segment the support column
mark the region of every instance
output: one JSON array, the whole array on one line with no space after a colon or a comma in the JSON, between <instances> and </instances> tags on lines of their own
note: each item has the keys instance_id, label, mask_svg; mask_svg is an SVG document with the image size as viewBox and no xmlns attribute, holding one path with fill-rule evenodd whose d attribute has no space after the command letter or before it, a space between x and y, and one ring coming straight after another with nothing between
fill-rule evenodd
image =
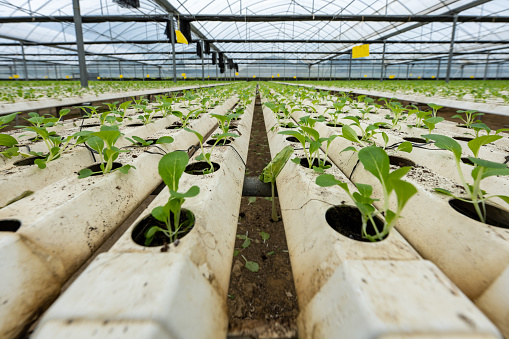
<instances>
[{"instance_id":1,"label":"support column","mask_svg":"<svg viewBox=\"0 0 509 339\"><path fill-rule=\"evenodd\" d=\"M121 61L119 59L118 64L118 70L120 76L122 73L121 65Z\"/></svg>"},{"instance_id":2,"label":"support column","mask_svg":"<svg viewBox=\"0 0 509 339\"><path fill-rule=\"evenodd\" d=\"M23 60L23 64L25 76L25 80L29 80L29 77L27 68L27 64L24 50L24 46L23 43L20 43L21 47L22 54Z\"/></svg>"},{"instance_id":3,"label":"support column","mask_svg":"<svg viewBox=\"0 0 509 339\"><path fill-rule=\"evenodd\" d=\"M173 15L170 15L170 25L171 35L170 33L172 49L173 71L173 82L175 83L177 82L176 77L176 63L175 38L175 34L174 19Z\"/></svg>"},{"instance_id":4,"label":"support column","mask_svg":"<svg viewBox=\"0 0 509 339\"><path fill-rule=\"evenodd\" d=\"M482 80L487 80L487 76L489 65L490 52L487 53L486 62L484 74L484 79Z\"/></svg>"},{"instance_id":5,"label":"support column","mask_svg":"<svg viewBox=\"0 0 509 339\"><path fill-rule=\"evenodd\" d=\"M76 36L78 56L79 61L80 83L82 87L87 88L88 86L88 76L87 72L85 52L83 39L82 24L81 14L80 13L79 0L73 0L73 5L74 21Z\"/></svg>"},{"instance_id":6,"label":"support column","mask_svg":"<svg viewBox=\"0 0 509 339\"><path fill-rule=\"evenodd\" d=\"M217 61L215 66L216 76L216 81L218 81L218 66Z\"/></svg>"},{"instance_id":7,"label":"support column","mask_svg":"<svg viewBox=\"0 0 509 339\"><path fill-rule=\"evenodd\" d=\"M460 67L461 71L460 78L463 79L464 73L464 69L465 65L461 65Z\"/></svg>"},{"instance_id":8,"label":"support column","mask_svg":"<svg viewBox=\"0 0 509 339\"><path fill-rule=\"evenodd\" d=\"M410 79L409 78L409 71L410 65L408 62L407 66L406 75L406 80Z\"/></svg>"},{"instance_id":9,"label":"support column","mask_svg":"<svg viewBox=\"0 0 509 339\"><path fill-rule=\"evenodd\" d=\"M333 68L332 62L332 58L330 61L330 81L332 81L332 66Z\"/></svg>"},{"instance_id":10,"label":"support column","mask_svg":"<svg viewBox=\"0 0 509 339\"><path fill-rule=\"evenodd\" d=\"M447 69L445 82L449 84L451 72L452 60L454 48L455 37L457 20L458 18L458 13L454 14L454 19L452 27L451 39L450 44L448 59Z\"/></svg>"},{"instance_id":11,"label":"support column","mask_svg":"<svg viewBox=\"0 0 509 339\"><path fill-rule=\"evenodd\" d=\"M348 81L351 81L351 77L352 63L353 57L352 53L350 53L349 64L349 70L348 77Z\"/></svg>"},{"instance_id":12,"label":"support column","mask_svg":"<svg viewBox=\"0 0 509 339\"><path fill-rule=\"evenodd\" d=\"M162 67L160 65L158 68L159 76L159 78L162 79L162 76L161 71Z\"/></svg>"},{"instance_id":13,"label":"support column","mask_svg":"<svg viewBox=\"0 0 509 339\"><path fill-rule=\"evenodd\" d=\"M495 79L499 79L500 75L500 69L502 64L503 63L499 62L496 69L496 74Z\"/></svg>"},{"instance_id":14,"label":"support column","mask_svg":"<svg viewBox=\"0 0 509 339\"><path fill-rule=\"evenodd\" d=\"M438 61L437 72L436 76L436 80L439 80L440 71L441 63L441 58L439 58Z\"/></svg>"},{"instance_id":15,"label":"support column","mask_svg":"<svg viewBox=\"0 0 509 339\"><path fill-rule=\"evenodd\" d=\"M200 40L201 48L202 53L201 57L202 65L202 81L204 81L204 53L205 55L204 51L204 47L203 40Z\"/></svg>"},{"instance_id":16,"label":"support column","mask_svg":"<svg viewBox=\"0 0 509 339\"><path fill-rule=\"evenodd\" d=\"M385 53L386 49L386 40L384 40L382 55L381 65L380 76L380 82L382 82L383 81L384 71Z\"/></svg>"},{"instance_id":17,"label":"support column","mask_svg":"<svg viewBox=\"0 0 509 339\"><path fill-rule=\"evenodd\" d=\"M55 75L55 80L59 79L58 78L57 66L55 63L54 67Z\"/></svg>"},{"instance_id":18,"label":"support column","mask_svg":"<svg viewBox=\"0 0 509 339\"><path fill-rule=\"evenodd\" d=\"M312 65L308 65L308 80L310 80L311 66Z\"/></svg>"},{"instance_id":19,"label":"support column","mask_svg":"<svg viewBox=\"0 0 509 339\"><path fill-rule=\"evenodd\" d=\"M143 63L142 65L142 81L145 81L145 77L146 77L145 73L145 69Z\"/></svg>"}]
</instances>

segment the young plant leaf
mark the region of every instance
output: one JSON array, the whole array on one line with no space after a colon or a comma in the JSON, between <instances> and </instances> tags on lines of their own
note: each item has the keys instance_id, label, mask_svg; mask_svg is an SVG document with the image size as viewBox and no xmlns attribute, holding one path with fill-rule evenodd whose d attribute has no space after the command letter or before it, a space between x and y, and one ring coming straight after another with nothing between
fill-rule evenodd
<instances>
[{"instance_id":1,"label":"young plant leaf","mask_svg":"<svg viewBox=\"0 0 509 339\"><path fill-rule=\"evenodd\" d=\"M259 271L259 267L258 263L251 261L246 261L245 266L247 269L254 273L258 272Z\"/></svg>"},{"instance_id":2,"label":"young plant leaf","mask_svg":"<svg viewBox=\"0 0 509 339\"><path fill-rule=\"evenodd\" d=\"M270 238L270 234L269 234L265 232L262 231L259 233L264 243Z\"/></svg>"},{"instance_id":3,"label":"young plant leaf","mask_svg":"<svg viewBox=\"0 0 509 339\"><path fill-rule=\"evenodd\" d=\"M164 182L168 187L172 191L177 191L180 178L184 172L189 160L187 153L183 151L174 151L163 156L160 161L158 167L158 171Z\"/></svg>"},{"instance_id":4,"label":"young plant leaf","mask_svg":"<svg viewBox=\"0 0 509 339\"><path fill-rule=\"evenodd\" d=\"M460 161L461 157L462 148L461 148L460 144L453 139L449 137L437 134L429 134L425 135L421 135L422 137L426 139L430 139L435 141L434 145L438 147L439 148L450 151L453 153L457 161Z\"/></svg>"},{"instance_id":5,"label":"young plant leaf","mask_svg":"<svg viewBox=\"0 0 509 339\"><path fill-rule=\"evenodd\" d=\"M252 204L250 203L255 203L257 198L255 197L249 197L248 200L248 205Z\"/></svg>"},{"instance_id":6,"label":"young plant leaf","mask_svg":"<svg viewBox=\"0 0 509 339\"><path fill-rule=\"evenodd\" d=\"M93 173L94 172L90 169L83 169L78 172L79 175L78 178L85 178L91 176Z\"/></svg>"}]
</instances>

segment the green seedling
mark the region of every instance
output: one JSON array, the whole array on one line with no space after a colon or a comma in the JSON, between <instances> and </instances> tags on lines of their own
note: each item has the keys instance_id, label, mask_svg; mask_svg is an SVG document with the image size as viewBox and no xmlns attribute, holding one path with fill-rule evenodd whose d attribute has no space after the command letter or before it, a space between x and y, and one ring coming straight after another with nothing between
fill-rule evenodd
<instances>
[{"instance_id":1,"label":"green seedling","mask_svg":"<svg viewBox=\"0 0 509 339\"><path fill-rule=\"evenodd\" d=\"M378 130L379 126L384 124L383 122L379 122L369 125L364 129L358 117L354 116L348 116L343 119L353 120L353 123L349 125L343 125L342 130L342 134L340 136L348 140L359 144L363 147L374 143L374 136L379 133ZM354 129L349 126L355 126L361 131L361 135L360 140ZM386 134L382 131L382 135Z\"/></svg>"},{"instance_id":2,"label":"green seedling","mask_svg":"<svg viewBox=\"0 0 509 339\"><path fill-rule=\"evenodd\" d=\"M240 246L244 249L250 246L251 242L251 240L248 236L248 232L246 230L246 235L237 235L237 238L245 241L243 242L244 243Z\"/></svg>"},{"instance_id":3,"label":"green seedling","mask_svg":"<svg viewBox=\"0 0 509 339\"><path fill-rule=\"evenodd\" d=\"M180 179L185 170L189 160L186 152L182 151L174 151L163 156L160 161L158 167L159 173L165 184L169 188L170 197L165 205L156 207L152 210L151 215L157 220L166 224L166 229L156 226L151 226L145 234L145 245L150 245L156 233L161 231L169 240L169 242L173 242L177 239L179 235L186 233L194 224L194 215L189 211L187 211L187 220L181 221L182 206L186 198L194 197L199 194L200 190L198 186L192 186L186 193L178 193Z\"/></svg>"},{"instance_id":4,"label":"green seedling","mask_svg":"<svg viewBox=\"0 0 509 339\"><path fill-rule=\"evenodd\" d=\"M356 183L358 192L351 193L347 184L337 179L332 174L322 174L316 178L316 184L322 187L328 187L336 185L340 186L350 197L354 202L361 214L362 218L362 237L371 241L381 241L387 236L394 226L408 200L418 191L412 184L400 179L410 171L410 167L402 167L391 172L390 171L389 157L383 149L375 146L371 146L363 148L359 151L358 156L365 169L378 179L382 187L383 195L383 206L377 210L372 204L379 199L371 198L373 190L371 185ZM395 212L389 208L389 199L393 192L398 200ZM385 215L383 229L379 230L375 222L375 218L379 215ZM367 233L367 226L369 222L375 231L375 235L371 235Z\"/></svg>"},{"instance_id":5,"label":"green seedling","mask_svg":"<svg viewBox=\"0 0 509 339\"><path fill-rule=\"evenodd\" d=\"M428 128L429 133L431 133L434 128L435 130L437 124L440 122L444 121L444 118L442 117L438 117L434 116L436 117L431 117L426 119L423 121L424 125Z\"/></svg>"},{"instance_id":6,"label":"green seedling","mask_svg":"<svg viewBox=\"0 0 509 339\"><path fill-rule=\"evenodd\" d=\"M78 108L80 109L84 112L84 116L88 118L91 118L96 117L100 114L97 111L97 109L101 106L78 106L74 108Z\"/></svg>"},{"instance_id":7,"label":"green seedling","mask_svg":"<svg viewBox=\"0 0 509 339\"><path fill-rule=\"evenodd\" d=\"M345 98L340 98L339 101L333 103L333 109L329 107L326 111L330 109L333 111L329 113L331 115L333 124L336 125L338 124L339 115L343 113L343 110L347 103L347 99Z\"/></svg>"},{"instance_id":8,"label":"green seedling","mask_svg":"<svg viewBox=\"0 0 509 339\"><path fill-rule=\"evenodd\" d=\"M228 138L234 138L240 136L233 133L223 133L215 136L215 141L211 148L209 152L205 152L205 149L203 145L204 138L199 132L192 130L188 128L183 128L187 131L195 134L199 141L201 150L201 154L196 158L197 161L201 161L203 160L207 162L210 169L204 170L203 174L209 174L214 172L214 167L212 162L210 159L214 149L219 142Z\"/></svg>"},{"instance_id":9,"label":"green seedling","mask_svg":"<svg viewBox=\"0 0 509 339\"><path fill-rule=\"evenodd\" d=\"M396 101L391 101L393 102L389 102L389 108L393 114L391 128L396 128L399 124L400 120L404 119L403 115L407 110L400 102Z\"/></svg>"},{"instance_id":10,"label":"green seedling","mask_svg":"<svg viewBox=\"0 0 509 339\"><path fill-rule=\"evenodd\" d=\"M17 139L7 134L0 134L0 146L6 147L6 149L1 151L0 150L0 154L10 159L14 156L19 155L19 147L15 145L19 144L18 143ZM16 116L20 112L2 116L0 116L0 129L5 128L10 122L14 120Z\"/></svg>"},{"instance_id":11,"label":"green seedling","mask_svg":"<svg viewBox=\"0 0 509 339\"><path fill-rule=\"evenodd\" d=\"M270 238L270 234L269 234L265 232L262 231L260 232L259 233L262 239L264 244L265 244L268 239Z\"/></svg>"},{"instance_id":12,"label":"green seedling","mask_svg":"<svg viewBox=\"0 0 509 339\"><path fill-rule=\"evenodd\" d=\"M218 126L221 130L224 133L228 133L229 128L231 124L231 121L235 119L241 115L240 113L235 113L226 115L216 114L210 114L210 115L218 120Z\"/></svg>"},{"instance_id":13,"label":"green seedling","mask_svg":"<svg viewBox=\"0 0 509 339\"><path fill-rule=\"evenodd\" d=\"M153 144L158 144L171 143L175 140L172 137L168 136L164 136L158 139L154 142L153 140L146 141L143 139L137 136L133 136L132 138L126 137L127 140L131 142L134 146L143 147L147 147Z\"/></svg>"},{"instance_id":14,"label":"green seedling","mask_svg":"<svg viewBox=\"0 0 509 339\"><path fill-rule=\"evenodd\" d=\"M496 197L500 198L509 204L509 197L502 195L493 195L489 196L481 188L481 181L486 178L492 176L505 175L509 175L509 169L506 164L502 164L485 160L478 158L479 152L482 146L503 138L499 135L487 135L478 137L468 142L468 146L475 157L467 157L474 165L471 174L473 180L472 184L467 183L460 165L462 153L462 147L458 142L451 138L446 136L435 134L422 135L423 138L434 140L437 147L449 151L453 153L456 166L460 179L461 183L467 194L468 198L461 198L456 196L451 192L445 189L439 188L434 188L437 192L451 196L457 199L468 203L472 203L480 221L486 224L486 208L485 203L490 199Z\"/></svg>"},{"instance_id":15,"label":"green seedling","mask_svg":"<svg viewBox=\"0 0 509 339\"><path fill-rule=\"evenodd\" d=\"M441 106L433 103L429 103L428 106L432 108L432 117L437 117L438 110L444 107L445 106Z\"/></svg>"},{"instance_id":16,"label":"green seedling","mask_svg":"<svg viewBox=\"0 0 509 339\"><path fill-rule=\"evenodd\" d=\"M127 112L127 111L131 106L132 101L126 101L119 105L120 112L119 110L119 113L120 117L122 120L122 121L126 118Z\"/></svg>"},{"instance_id":17,"label":"green seedling","mask_svg":"<svg viewBox=\"0 0 509 339\"><path fill-rule=\"evenodd\" d=\"M101 171L94 172L90 169L83 169L79 171L79 178L85 178L98 173L106 174L112 171L113 163L118 157L121 152L129 152L125 150L124 151L114 146L121 134L117 126L101 126L101 127L99 132L83 131L76 133L75 136L82 137L88 146L94 150L99 154ZM127 174L130 168L136 168L131 165L125 165L117 169L122 173Z\"/></svg>"},{"instance_id":18,"label":"green seedling","mask_svg":"<svg viewBox=\"0 0 509 339\"><path fill-rule=\"evenodd\" d=\"M471 128L472 124L479 123L481 123L481 120L476 120L475 121L476 117L484 115L484 113L478 113L477 110L458 110L457 113L463 113L465 114L465 118L461 115L460 114L452 116L452 118L457 118L463 121L465 125L467 128Z\"/></svg>"},{"instance_id":19,"label":"green seedling","mask_svg":"<svg viewBox=\"0 0 509 339\"><path fill-rule=\"evenodd\" d=\"M242 257L245 261L245 267L252 272L255 273L259 271L259 264L253 261L249 261L242 255L241 255Z\"/></svg>"},{"instance_id":20,"label":"green seedling","mask_svg":"<svg viewBox=\"0 0 509 339\"><path fill-rule=\"evenodd\" d=\"M253 203L255 203L257 198L255 197L249 197L248 200L248 205L249 205Z\"/></svg>"},{"instance_id":21,"label":"green seedling","mask_svg":"<svg viewBox=\"0 0 509 339\"><path fill-rule=\"evenodd\" d=\"M274 222L279 220L276 209L275 202L275 182L277 177L290 158L294 151L292 146L286 146L278 153L276 155L272 161L263 169L262 174L258 177L262 182L266 183L271 182L272 206L272 212L271 217Z\"/></svg>"}]
</instances>

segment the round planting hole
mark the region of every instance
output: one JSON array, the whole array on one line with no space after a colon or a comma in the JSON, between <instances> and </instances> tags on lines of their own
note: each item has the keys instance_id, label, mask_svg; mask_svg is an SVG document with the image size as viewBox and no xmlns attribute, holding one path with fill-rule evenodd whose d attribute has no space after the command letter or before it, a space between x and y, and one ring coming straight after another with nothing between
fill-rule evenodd
<instances>
[{"instance_id":1,"label":"round planting hole","mask_svg":"<svg viewBox=\"0 0 509 339\"><path fill-rule=\"evenodd\" d=\"M426 140L427 139L415 137L404 137L403 140L415 143L427 143Z\"/></svg>"},{"instance_id":2,"label":"round planting hole","mask_svg":"<svg viewBox=\"0 0 509 339\"><path fill-rule=\"evenodd\" d=\"M381 129L391 129L391 128L385 125L379 125L378 128Z\"/></svg>"},{"instance_id":3,"label":"round planting hole","mask_svg":"<svg viewBox=\"0 0 509 339\"><path fill-rule=\"evenodd\" d=\"M21 222L18 220L8 219L4 219L6 220L0 220L0 232L16 232L21 226Z\"/></svg>"},{"instance_id":4,"label":"round planting hole","mask_svg":"<svg viewBox=\"0 0 509 339\"><path fill-rule=\"evenodd\" d=\"M493 226L509 229L509 212L490 204L485 203L486 211L486 224ZM468 217L477 221L481 221L475 209L474 204L463 201L456 199L452 199L448 201L452 208L458 212Z\"/></svg>"},{"instance_id":5,"label":"round planting hole","mask_svg":"<svg viewBox=\"0 0 509 339\"><path fill-rule=\"evenodd\" d=\"M343 125L342 123L338 123L334 124L333 122L327 122L327 124L325 125L332 127L342 127Z\"/></svg>"},{"instance_id":6,"label":"round planting hole","mask_svg":"<svg viewBox=\"0 0 509 339\"><path fill-rule=\"evenodd\" d=\"M165 128L168 129L180 129L182 128L182 124L180 123L176 123L172 125L171 125Z\"/></svg>"},{"instance_id":7,"label":"round planting hole","mask_svg":"<svg viewBox=\"0 0 509 339\"><path fill-rule=\"evenodd\" d=\"M83 128L86 128L97 127L101 125L98 123L93 123L95 124L91 124L83 125Z\"/></svg>"},{"instance_id":8,"label":"round planting hole","mask_svg":"<svg viewBox=\"0 0 509 339\"><path fill-rule=\"evenodd\" d=\"M217 146L222 146L231 144L231 140L225 139L221 139L217 144ZM213 146L216 141L216 139L211 139L206 142L207 144Z\"/></svg>"},{"instance_id":9,"label":"round planting hole","mask_svg":"<svg viewBox=\"0 0 509 339\"><path fill-rule=\"evenodd\" d=\"M203 162L197 162L187 165L185 172L192 175L199 175L210 174L208 173L204 173L204 171L206 171L210 169L210 165L206 162L202 161ZM214 162L212 162L213 168L214 168L214 172L218 171L220 167L220 165Z\"/></svg>"},{"instance_id":10,"label":"round planting hole","mask_svg":"<svg viewBox=\"0 0 509 339\"><path fill-rule=\"evenodd\" d=\"M300 143L300 142L296 137L290 136L291 137L287 137L286 140L290 142L296 143Z\"/></svg>"},{"instance_id":11,"label":"round planting hole","mask_svg":"<svg viewBox=\"0 0 509 339\"><path fill-rule=\"evenodd\" d=\"M85 169L89 169L93 171L91 172L101 172L99 173L95 173L91 175L94 176L102 175L102 171L98 162L97 164L95 164L85 168ZM112 171L123 166L122 164L117 162L113 162L112 167Z\"/></svg>"},{"instance_id":12,"label":"round planting hole","mask_svg":"<svg viewBox=\"0 0 509 339\"><path fill-rule=\"evenodd\" d=\"M389 156L390 165L402 167L408 167L406 166L413 167L415 166L415 162L405 158L396 156Z\"/></svg>"},{"instance_id":13,"label":"round planting hole","mask_svg":"<svg viewBox=\"0 0 509 339\"><path fill-rule=\"evenodd\" d=\"M466 142L473 140L473 138L469 137L464 137L458 136L460 137L453 137L453 139L461 141L465 141Z\"/></svg>"},{"instance_id":14,"label":"round planting hole","mask_svg":"<svg viewBox=\"0 0 509 339\"><path fill-rule=\"evenodd\" d=\"M229 130L234 130L238 128L238 126L236 125L230 125L229 128Z\"/></svg>"},{"instance_id":15,"label":"round planting hole","mask_svg":"<svg viewBox=\"0 0 509 339\"><path fill-rule=\"evenodd\" d=\"M166 224L156 219L151 215L149 215L143 219L135 226L131 235L133 241L139 245L144 246L150 247L163 246L169 243L169 238L162 232L157 232L154 236L151 243L146 245L145 243L146 239L145 235L148 230L153 226L157 226L163 229L167 230ZM194 220L194 214L190 211L186 209L182 209L180 214L179 223L182 224L188 221L190 217ZM177 239L181 239L191 231L194 226L194 222L186 231L177 235ZM170 220L173 221L174 215L173 213L170 213Z\"/></svg>"},{"instance_id":16,"label":"round planting hole","mask_svg":"<svg viewBox=\"0 0 509 339\"><path fill-rule=\"evenodd\" d=\"M41 156L32 156L34 157L30 157L20 160L19 160L13 163L16 166L28 166L33 165L35 164L35 160L40 159L44 159L47 157Z\"/></svg>"},{"instance_id":17,"label":"round planting hole","mask_svg":"<svg viewBox=\"0 0 509 339\"><path fill-rule=\"evenodd\" d=\"M309 165L308 159L306 158L301 158L300 165L306 168L310 168ZM315 167L313 166L319 167L319 164L318 159L314 159L311 168ZM331 161L330 163L327 159L325 162L325 166L332 166Z\"/></svg>"},{"instance_id":18,"label":"round planting hole","mask_svg":"<svg viewBox=\"0 0 509 339\"><path fill-rule=\"evenodd\" d=\"M475 164L467 157L463 157L462 156L461 161L466 164L474 166L473 165Z\"/></svg>"},{"instance_id":19,"label":"round planting hole","mask_svg":"<svg viewBox=\"0 0 509 339\"><path fill-rule=\"evenodd\" d=\"M144 124L142 123L134 123L126 125L126 127L135 127L144 126Z\"/></svg>"},{"instance_id":20,"label":"round planting hole","mask_svg":"<svg viewBox=\"0 0 509 339\"><path fill-rule=\"evenodd\" d=\"M357 207L345 205L335 206L328 209L325 215L326 220L330 227L332 228L337 232L353 240L365 242L371 242L371 241L362 237L362 216ZM375 237L376 233L370 221L368 222L366 230L368 234ZM379 232L382 232L384 223L379 219L375 217L375 223Z\"/></svg>"}]
</instances>

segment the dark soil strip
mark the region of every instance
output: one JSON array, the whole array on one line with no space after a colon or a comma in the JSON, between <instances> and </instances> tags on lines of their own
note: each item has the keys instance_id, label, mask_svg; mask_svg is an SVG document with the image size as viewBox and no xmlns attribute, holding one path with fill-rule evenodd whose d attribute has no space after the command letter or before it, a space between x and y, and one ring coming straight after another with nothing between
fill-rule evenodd
<instances>
[{"instance_id":1,"label":"dark soil strip","mask_svg":"<svg viewBox=\"0 0 509 339\"><path fill-rule=\"evenodd\" d=\"M298 314L298 306L284 229L282 221L276 222L270 222L271 204L270 198L255 197L242 197L237 235L246 236L251 240L249 246L243 248L244 239L237 238L235 246L239 253L233 259L231 279L228 293L229 321L229 331L228 338L297 338L296 318ZM266 165L271 159L259 97L257 97L254 114L246 172L246 176L258 176ZM259 264L259 272L252 272L245 267L245 261L242 257ZM270 235L269 239L264 242L259 232L264 232ZM276 198L279 216L279 204Z\"/></svg>"}]
</instances>

